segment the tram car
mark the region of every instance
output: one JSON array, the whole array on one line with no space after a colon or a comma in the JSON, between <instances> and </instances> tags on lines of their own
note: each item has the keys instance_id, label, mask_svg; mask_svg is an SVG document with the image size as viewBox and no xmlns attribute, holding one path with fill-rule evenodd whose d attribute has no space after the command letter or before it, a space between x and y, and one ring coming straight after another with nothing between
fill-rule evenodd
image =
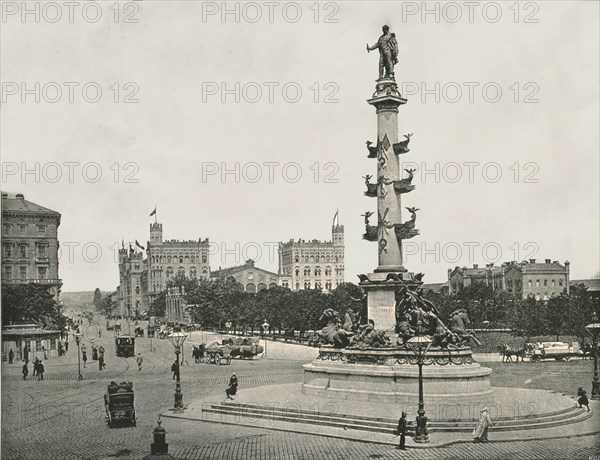
<instances>
[{"instance_id":1,"label":"tram car","mask_svg":"<svg viewBox=\"0 0 600 460\"><path fill-rule=\"evenodd\" d=\"M135 336L121 335L116 337L115 341L116 357L131 357L135 356Z\"/></svg>"}]
</instances>

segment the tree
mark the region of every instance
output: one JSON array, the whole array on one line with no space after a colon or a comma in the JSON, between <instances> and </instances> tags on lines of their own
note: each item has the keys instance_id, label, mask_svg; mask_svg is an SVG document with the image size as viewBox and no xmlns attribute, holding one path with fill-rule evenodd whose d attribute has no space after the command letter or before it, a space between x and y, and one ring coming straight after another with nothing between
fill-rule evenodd
<instances>
[{"instance_id":1,"label":"tree","mask_svg":"<svg viewBox=\"0 0 600 460\"><path fill-rule=\"evenodd\" d=\"M34 283L29 284L9 285L2 286L2 320L3 324L21 324L34 323L40 325L45 328L50 328L62 330L66 324L66 319L60 312L60 307L46 286Z\"/></svg>"},{"instance_id":2,"label":"tree","mask_svg":"<svg viewBox=\"0 0 600 460\"><path fill-rule=\"evenodd\" d=\"M94 292L93 303L97 310L101 310L102 294L99 288L96 288Z\"/></svg>"}]
</instances>

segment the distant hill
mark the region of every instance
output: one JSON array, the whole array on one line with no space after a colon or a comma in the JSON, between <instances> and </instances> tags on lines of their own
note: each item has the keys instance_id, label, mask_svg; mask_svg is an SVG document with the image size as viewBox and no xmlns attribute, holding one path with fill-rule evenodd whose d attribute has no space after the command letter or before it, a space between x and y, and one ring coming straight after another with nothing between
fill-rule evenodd
<instances>
[{"instance_id":1,"label":"distant hill","mask_svg":"<svg viewBox=\"0 0 600 460\"><path fill-rule=\"evenodd\" d=\"M86 310L91 310L95 309L93 302L94 291L83 291L79 292L61 292L60 299L66 308L76 308ZM108 291L101 291L102 295L108 294Z\"/></svg>"}]
</instances>

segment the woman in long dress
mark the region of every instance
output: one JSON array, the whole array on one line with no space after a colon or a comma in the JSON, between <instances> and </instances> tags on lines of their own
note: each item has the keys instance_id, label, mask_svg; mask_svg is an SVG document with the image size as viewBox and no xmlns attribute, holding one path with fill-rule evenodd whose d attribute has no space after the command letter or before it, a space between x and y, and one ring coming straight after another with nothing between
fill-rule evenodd
<instances>
[{"instance_id":1,"label":"woman in long dress","mask_svg":"<svg viewBox=\"0 0 600 460\"><path fill-rule=\"evenodd\" d=\"M480 415L478 423L475 428L473 432L474 442L481 442L488 441L488 435L487 437L488 430L492 425L492 423L487 410L487 407L485 407L480 411Z\"/></svg>"}]
</instances>

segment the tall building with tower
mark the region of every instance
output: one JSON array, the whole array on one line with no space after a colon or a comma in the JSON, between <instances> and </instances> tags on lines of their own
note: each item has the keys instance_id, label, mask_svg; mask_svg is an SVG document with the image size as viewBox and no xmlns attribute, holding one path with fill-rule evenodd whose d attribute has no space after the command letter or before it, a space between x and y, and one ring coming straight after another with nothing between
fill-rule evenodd
<instances>
[{"instance_id":1,"label":"tall building with tower","mask_svg":"<svg viewBox=\"0 0 600 460\"><path fill-rule=\"evenodd\" d=\"M167 281L178 274L182 274L189 278L201 278L206 279L210 278L209 255L209 239L187 240L163 240L163 228L162 223L155 222L150 225L150 239L147 244L148 284L148 295L150 304L154 297L166 288Z\"/></svg>"},{"instance_id":2,"label":"tall building with tower","mask_svg":"<svg viewBox=\"0 0 600 460\"><path fill-rule=\"evenodd\" d=\"M118 291L118 303L119 315L123 317L136 317L140 314L148 309L148 299L147 292L148 282L146 262L144 258L144 253L131 245L127 249L123 243L119 253L119 273L120 285Z\"/></svg>"},{"instance_id":3,"label":"tall building with tower","mask_svg":"<svg viewBox=\"0 0 600 460\"><path fill-rule=\"evenodd\" d=\"M320 241L315 239L310 241L300 239L296 241L292 240L288 242L279 244L279 269L280 285L287 287L294 291L305 289L321 288L325 291L331 291L344 282L345 269L344 264L344 226L339 223L339 212L335 213L332 225L332 241Z\"/></svg>"}]
</instances>

